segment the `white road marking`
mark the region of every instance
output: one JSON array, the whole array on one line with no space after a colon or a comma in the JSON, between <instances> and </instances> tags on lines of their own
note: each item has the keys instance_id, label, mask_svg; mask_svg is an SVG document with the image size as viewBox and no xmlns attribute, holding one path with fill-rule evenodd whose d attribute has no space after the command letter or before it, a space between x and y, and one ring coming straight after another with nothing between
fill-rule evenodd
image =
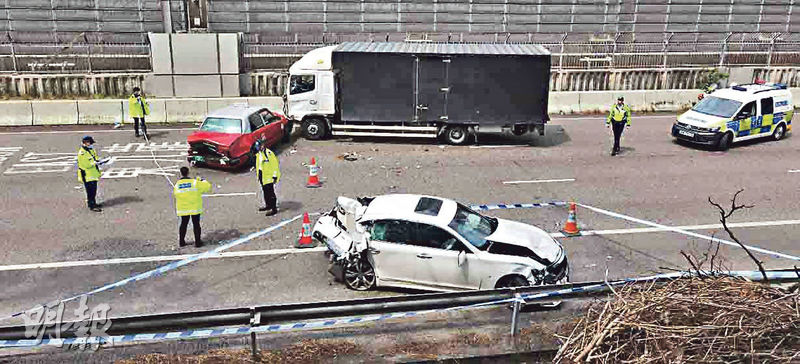
<instances>
[{"instance_id":1,"label":"white road marking","mask_svg":"<svg viewBox=\"0 0 800 364\"><path fill-rule=\"evenodd\" d=\"M59 268L118 264L144 263L170 261L177 261L189 258L195 254L184 254L180 255L156 256L106 259L41 263L0 266L0 271L32 270L36 269ZM315 248L297 249L293 248L266 250L258 250L231 252L224 252L209 256L208 259L262 256L293 254L312 252L324 252L328 247L317 247Z\"/></svg>"},{"instance_id":2,"label":"white road marking","mask_svg":"<svg viewBox=\"0 0 800 364\"><path fill-rule=\"evenodd\" d=\"M613 217L622 219L674 232L694 237L737 247L741 247L737 243L726 240L704 235L673 227L663 225L653 222L628 216L598 208L582 204L577 204L580 206L587 209ZM800 257L798 257L749 245L744 245L748 250L792 260L800 261Z\"/></svg>"},{"instance_id":3,"label":"white road marking","mask_svg":"<svg viewBox=\"0 0 800 364\"><path fill-rule=\"evenodd\" d=\"M564 182L572 182L576 180L573 178L569 178L567 179L557 179L535 180L513 181L504 181L503 184L522 184L543 183Z\"/></svg>"},{"instance_id":4,"label":"white road marking","mask_svg":"<svg viewBox=\"0 0 800 364\"><path fill-rule=\"evenodd\" d=\"M152 256L139 257L57 262L13 265L0 266L0 271L31 270L38 269L61 268L101 265L141 263L182 260L192 256L190 253L186 255ZM586 236L597 235L631 234L662 232L678 230L704 230L722 228L721 224L710 224L706 225L677 226L673 227L668 226L649 228L641 228L581 231L582 235ZM297 249L293 248L266 250L255 250L232 252L225 252L209 257L214 258L252 257L289 254L297 254L311 252L324 252L328 247L317 247L306 249ZM800 220L781 220L777 221L744 222L728 224L732 228L768 227L772 226L800 225ZM550 237L561 238L565 236L561 233L551 233Z\"/></svg>"},{"instance_id":5,"label":"white road marking","mask_svg":"<svg viewBox=\"0 0 800 364\"><path fill-rule=\"evenodd\" d=\"M12 136L17 135L27 135L50 134L74 134L107 133L131 133L131 130L124 130L116 129L114 130L86 130L64 131L30 131L8 132L0 132L0 135L8 135ZM197 130L194 128L169 128L167 129L149 129L150 132L157 131L180 131L184 130L191 131Z\"/></svg>"},{"instance_id":6,"label":"white road marking","mask_svg":"<svg viewBox=\"0 0 800 364\"><path fill-rule=\"evenodd\" d=\"M612 235L627 234L650 233L671 231L670 229L664 228L629 228L627 229L618 229L604 230L584 231L580 233L585 236L594 235ZM796 225L800 225L800 220L780 220L778 221L746 222L740 223L730 223L727 225L731 228L769 227L775 226ZM697 225L675 226L671 228L683 230L703 230L720 229L724 227L720 224L709 224L707 225ZM561 233L551 233L550 236L556 238L563 238L566 236Z\"/></svg>"},{"instance_id":7,"label":"white road marking","mask_svg":"<svg viewBox=\"0 0 800 364\"><path fill-rule=\"evenodd\" d=\"M800 173L800 170L789 170L788 173Z\"/></svg>"},{"instance_id":8,"label":"white road marking","mask_svg":"<svg viewBox=\"0 0 800 364\"><path fill-rule=\"evenodd\" d=\"M243 192L239 193L232 193L216 194L212 194L204 195L204 197L218 197L237 196L245 196L256 195L256 193L254 192Z\"/></svg>"}]
</instances>

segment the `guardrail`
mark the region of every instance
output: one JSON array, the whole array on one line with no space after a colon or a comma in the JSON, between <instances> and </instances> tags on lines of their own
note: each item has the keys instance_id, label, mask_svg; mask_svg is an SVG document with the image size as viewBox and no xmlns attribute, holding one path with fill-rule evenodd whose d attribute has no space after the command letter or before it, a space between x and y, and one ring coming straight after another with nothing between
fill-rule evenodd
<instances>
[{"instance_id":1,"label":"guardrail","mask_svg":"<svg viewBox=\"0 0 800 364\"><path fill-rule=\"evenodd\" d=\"M247 326L256 327L294 320L328 319L378 314L396 314L402 312L461 309L511 303L513 308L512 319L512 334L516 331L519 312L523 305L542 303L579 298L606 293L611 287L625 284L662 283L695 275L688 272L678 272L648 277L610 281L600 281L526 287L446 293L438 293L364 299L271 305L173 313L110 318L111 325L105 332L109 335L135 335L168 331L213 328L232 326ZM70 330L56 332L56 327L45 327L44 336L55 335L60 338L75 338L77 328L97 325L102 326L106 321L99 322L64 323ZM767 270L771 283L800 282L800 273L792 269ZM25 326L0 326L0 347L4 345L2 341L28 339ZM762 280L761 273L756 271L725 272L729 276L742 277L756 281ZM304 328L304 324L293 324L288 327Z\"/></svg>"}]
</instances>

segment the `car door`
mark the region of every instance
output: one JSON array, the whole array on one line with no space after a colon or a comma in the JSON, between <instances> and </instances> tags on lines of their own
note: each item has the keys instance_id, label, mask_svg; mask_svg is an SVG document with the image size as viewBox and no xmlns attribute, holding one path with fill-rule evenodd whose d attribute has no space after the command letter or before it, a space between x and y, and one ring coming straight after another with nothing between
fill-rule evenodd
<instances>
[{"instance_id":1,"label":"car door","mask_svg":"<svg viewBox=\"0 0 800 364\"><path fill-rule=\"evenodd\" d=\"M449 232L437 226L421 223L412 223L412 239L410 243L416 247L415 275L414 280L420 284L439 289L478 289L480 284L480 277L475 276L472 269L477 263L477 256L467 247L463 241ZM459 265L459 257L460 253L464 259Z\"/></svg>"},{"instance_id":2,"label":"car door","mask_svg":"<svg viewBox=\"0 0 800 364\"><path fill-rule=\"evenodd\" d=\"M266 108L259 111L259 115L260 114L264 122L264 126L262 132L261 130L262 136L269 142L267 142L269 146L273 146L279 142L283 135L283 129L284 125L280 122L281 118L274 115Z\"/></svg>"},{"instance_id":3,"label":"car door","mask_svg":"<svg viewBox=\"0 0 800 364\"><path fill-rule=\"evenodd\" d=\"M755 101L745 104L740 110L737 114L734 120L738 122L738 128L737 137L743 137L751 135L751 126L758 124L754 121L758 120L757 112L756 107L756 102Z\"/></svg>"},{"instance_id":4,"label":"car door","mask_svg":"<svg viewBox=\"0 0 800 364\"><path fill-rule=\"evenodd\" d=\"M757 133L770 133L772 130L774 119L774 101L772 97L768 97L760 99L760 118L761 122L760 129Z\"/></svg>"},{"instance_id":5,"label":"car door","mask_svg":"<svg viewBox=\"0 0 800 364\"><path fill-rule=\"evenodd\" d=\"M375 221L370 228L369 252L377 275L383 284L391 285L393 281L400 283L410 283L414 281L414 272L416 264L416 250L414 246L409 245L411 238L411 223L401 220L387 219Z\"/></svg>"},{"instance_id":6,"label":"car door","mask_svg":"<svg viewBox=\"0 0 800 364\"><path fill-rule=\"evenodd\" d=\"M251 142L250 144L256 140L263 139L262 133L264 124L263 119L258 113L252 113L248 115L247 122L249 129L248 138Z\"/></svg>"}]
</instances>

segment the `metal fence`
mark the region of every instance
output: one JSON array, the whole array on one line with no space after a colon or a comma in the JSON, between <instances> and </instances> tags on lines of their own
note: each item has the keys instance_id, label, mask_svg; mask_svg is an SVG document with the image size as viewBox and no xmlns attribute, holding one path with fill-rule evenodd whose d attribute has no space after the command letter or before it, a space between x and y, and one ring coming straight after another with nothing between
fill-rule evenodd
<instances>
[{"instance_id":1,"label":"metal fence","mask_svg":"<svg viewBox=\"0 0 800 364\"><path fill-rule=\"evenodd\" d=\"M253 33L241 35L242 72L273 70L285 70L305 53L314 48L349 41L387 41L529 43L543 44L552 54L552 69L557 70L588 69L655 69L740 66L775 67L790 67L800 65L800 33L729 33L720 41L705 41L700 34L675 33L663 34L660 42L651 37L622 33L611 36L563 34L439 33L339 34L304 34L282 35ZM0 44L0 72L13 73L72 73L147 72L151 70L150 49L147 43L114 43L88 37L84 34L75 36L68 42L21 42L6 36Z\"/></svg>"}]
</instances>

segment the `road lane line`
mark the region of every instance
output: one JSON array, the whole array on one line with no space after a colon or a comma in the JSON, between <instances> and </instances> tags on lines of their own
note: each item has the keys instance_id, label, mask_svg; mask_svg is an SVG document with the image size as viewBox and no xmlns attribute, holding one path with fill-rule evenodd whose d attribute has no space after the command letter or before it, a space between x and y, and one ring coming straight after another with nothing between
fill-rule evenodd
<instances>
[{"instance_id":1,"label":"road lane line","mask_svg":"<svg viewBox=\"0 0 800 364\"><path fill-rule=\"evenodd\" d=\"M93 260L40 263L13 265L0 266L0 271L32 270L37 269L77 267L101 265L128 264L139 263L148 263L170 261L180 261L191 257L196 254L184 254L180 255L152 256L124 258L102 259ZM304 253L309 252L324 252L328 247L315 247L317 248L301 249L290 248L284 249L258 250L231 252L222 252L210 255L206 258L211 259L241 257L266 256Z\"/></svg>"},{"instance_id":2,"label":"road lane line","mask_svg":"<svg viewBox=\"0 0 800 364\"><path fill-rule=\"evenodd\" d=\"M553 118L550 120L551 122L560 121L583 120L596 120L601 119L605 120L607 116L601 115L595 116L597 117L592 116L576 117L565 117ZM649 118L665 119L667 118L675 120L677 117L677 115L640 115L637 117L646 119Z\"/></svg>"},{"instance_id":3,"label":"road lane line","mask_svg":"<svg viewBox=\"0 0 800 364\"><path fill-rule=\"evenodd\" d=\"M130 133L130 130L91 130L61 131L31 131L9 132L0 132L0 135L27 135L50 134L73 134L106 133ZM167 129L149 129L150 132L157 131L180 131L184 130L193 131L196 129L194 128L169 128Z\"/></svg>"},{"instance_id":4,"label":"road lane line","mask_svg":"<svg viewBox=\"0 0 800 364\"><path fill-rule=\"evenodd\" d=\"M188 258L194 254L181 255L153 256L76 261L24 264L0 266L0 271L30 270L39 269L76 267L100 265L126 264L171 261L176 261ZM617 229L584 231L580 232L584 236L653 233L671 231L671 229L688 230L705 230L722 228L722 224L709 224L705 225L694 225L666 227ZM326 246L308 249L296 249L292 248L265 250L255 250L232 252L224 252L208 256L213 259L239 257L249 257L317 252L326 251ZM793 225L800 225L800 220L781 220L777 221L765 221L733 223L728 225L732 228L742 228L765 227ZM549 233L552 238L564 238L563 233Z\"/></svg>"},{"instance_id":5,"label":"road lane line","mask_svg":"<svg viewBox=\"0 0 800 364\"><path fill-rule=\"evenodd\" d=\"M789 170L788 173L800 173L800 170Z\"/></svg>"},{"instance_id":6,"label":"road lane line","mask_svg":"<svg viewBox=\"0 0 800 364\"><path fill-rule=\"evenodd\" d=\"M573 182L576 180L573 178L569 178L567 179L553 179L537 180L533 180L511 181L504 181L503 184L526 184L543 183L564 182Z\"/></svg>"},{"instance_id":7,"label":"road lane line","mask_svg":"<svg viewBox=\"0 0 800 364\"><path fill-rule=\"evenodd\" d=\"M232 193L212 194L204 195L204 197L218 197L237 196L245 196L256 195L256 193L254 192L242 192L240 193Z\"/></svg>"},{"instance_id":8,"label":"road lane line","mask_svg":"<svg viewBox=\"0 0 800 364\"><path fill-rule=\"evenodd\" d=\"M605 230L583 231L580 233L585 236L592 235L613 235L628 234L651 233L672 231L670 229L662 228L652 228L639 228L617 229ZM741 228L764 227L782 226L791 225L800 225L800 220L780 220L778 221L746 222L740 223L728 223L729 228ZM720 224L708 224L706 225L698 225L676 226L671 228L683 230L703 230L720 229L724 227ZM556 238L562 238L567 237L561 233L551 233L550 236Z\"/></svg>"},{"instance_id":9,"label":"road lane line","mask_svg":"<svg viewBox=\"0 0 800 364\"><path fill-rule=\"evenodd\" d=\"M737 243L726 240L691 232L686 230L659 224L649 221L632 217L609 211L583 204L576 204L582 207L605 215L659 228L678 233L694 237L708 240L736 247L741 247ZM800 257L798 257L749 245L743 244L749 250L765 254L792 260L800 261Z\"/></svg>"}]
</instances>

